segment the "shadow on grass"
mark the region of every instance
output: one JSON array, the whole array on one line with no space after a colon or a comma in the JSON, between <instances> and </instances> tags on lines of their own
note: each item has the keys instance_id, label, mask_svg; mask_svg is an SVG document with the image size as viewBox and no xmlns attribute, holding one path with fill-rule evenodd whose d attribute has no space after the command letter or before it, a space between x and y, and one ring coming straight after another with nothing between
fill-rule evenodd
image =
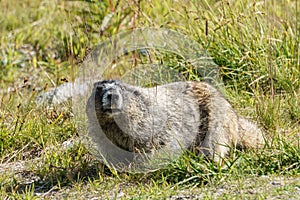
<instances>
[{"instance_id":1,"label":"shadow on grass","mask_svg":"<svg viewBox=\"0 0 300 200\"><path fill-rule=\"evenodd\" d=\"M5 191L9 194L27 194L30 192L35 195L42 196L59 190L62 188L72 187L73 184L79 183L83 184L83 185L98 179L104 176L112 177L113 175L110 169L103 164L97 161L93 161L93 162L87 165L86 163L79 165L75 168L65 168L53 166L49 166L50 172L45 173L44 169L28 170L27 169L14 173L11 178L11 181L1 186L5 188Z\"/></svg>"}]
</instances>

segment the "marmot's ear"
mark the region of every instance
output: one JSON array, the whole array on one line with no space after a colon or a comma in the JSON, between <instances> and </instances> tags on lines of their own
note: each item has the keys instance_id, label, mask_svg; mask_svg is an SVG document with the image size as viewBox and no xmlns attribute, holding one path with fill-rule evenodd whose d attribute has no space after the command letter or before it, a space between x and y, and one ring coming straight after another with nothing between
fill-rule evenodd
<instances>
[{"instance_id":1,"label":"marmot's ear","mask_svg":"<svg viewBox=\"0 0 300 200\"><path fill-rule=\"evenodd\" d=\"M101 81L98 81L94 83L94 88L98 87L101 83Z\"/></svg>"},{"instance_id":2,"label":"marmot's ear","mask_svg":"<svg viewBox=\"0 0 300 200\"><path fill-rule=\"evenodd\" d=\"M113 83L115 82L111 80L100 80L102 81L98 81L94 83L94 88L98 87L96 88L100 87L99 86L103 88L104 88L106 84Z\"/></svg>"},{"instance_id":3,"label":"marmot's ear","mask_svg":"<svg viewBox=\"0 0 300 200\"><path fill-rule=\"evenodd\" d=\"M136 96L141 96L141 93L139 91L135 90L134 89L133 94Z\"/></svg>"}]
</instances>

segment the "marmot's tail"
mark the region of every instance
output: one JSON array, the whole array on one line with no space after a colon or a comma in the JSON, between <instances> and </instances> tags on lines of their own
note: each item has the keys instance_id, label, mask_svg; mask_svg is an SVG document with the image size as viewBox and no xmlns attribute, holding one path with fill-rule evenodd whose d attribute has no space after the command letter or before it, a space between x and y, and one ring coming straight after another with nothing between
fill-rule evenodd
<instances>
[{"instance_id":1,"label":"marmot's tail","mask_svg":"<svg viewBox=\"0 0 300 200\"><path fill-rule=\"evenodd\" d=\"M241 148L261 148L264 146L265 142L264 134L263 132L257 125L242 117L239 117L239 130L241 135L241 139L240 144Z\"/></svg>"}]
</instances>

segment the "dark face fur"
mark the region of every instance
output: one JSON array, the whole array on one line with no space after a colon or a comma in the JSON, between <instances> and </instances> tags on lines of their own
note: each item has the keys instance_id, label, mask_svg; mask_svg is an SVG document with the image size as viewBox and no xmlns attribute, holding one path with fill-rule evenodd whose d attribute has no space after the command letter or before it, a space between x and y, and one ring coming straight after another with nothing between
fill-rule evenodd
<instances>
[{"instance_id":1,"label":"dark face fur","mask_svg":"<svg viewBox=\"0 0 300 200\"><path fill-rule=\"evenodd\" d=\"M108 81L104 81L98 82L94 84L95 94L95 100L96 102L100 102L100 104L98 104L99 108L98 108L101 112L106 114L109 115L117 114L121 112L123 108L123 104L122 87L120 83L120 82L112 80Z\"/></svg>"}]
</instances>

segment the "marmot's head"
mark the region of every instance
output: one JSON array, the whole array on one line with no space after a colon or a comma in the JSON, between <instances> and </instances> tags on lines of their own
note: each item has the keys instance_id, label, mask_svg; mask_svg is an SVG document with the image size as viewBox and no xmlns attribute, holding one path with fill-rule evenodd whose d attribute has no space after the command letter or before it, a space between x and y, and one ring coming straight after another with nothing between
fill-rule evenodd
<instances>
[{"instance_id":1,"label":"marmot's head","mask_svg":"<svg viewBox=\"0 0 300 200\"><path fill-rule=\"evenodd\" d=\"M148 119L153 117L148 112L149 103L144 96L140 88L122 83L121 81L109 80L105 81L96 82L91 95L87 103L87 112L89 123L92 124L97 121L103 132L108 138L111 141L118 146L129 151L135 151L135 149L143 149L147 147L146 143L150 141L151 134L146 134L141 137L141 130L151 133L152 125Z\"/></svg>"},{"instance_id":2,"label":"marmot's head","mask_svg":"<svg viewBox=\"0 0 300 200\"><path fill-rule=\"evenodd\" d=\"M97 82L94 84L95 96L95 101L98 103L95 105L97 110L104 114L111 115L117 114L121 112L123 108L123 99L124 99L122 90L124 90L123 86L122 86L121 82L113 80L109 80L107 81L103 81Z\"/></svg>"}]
</instances>

